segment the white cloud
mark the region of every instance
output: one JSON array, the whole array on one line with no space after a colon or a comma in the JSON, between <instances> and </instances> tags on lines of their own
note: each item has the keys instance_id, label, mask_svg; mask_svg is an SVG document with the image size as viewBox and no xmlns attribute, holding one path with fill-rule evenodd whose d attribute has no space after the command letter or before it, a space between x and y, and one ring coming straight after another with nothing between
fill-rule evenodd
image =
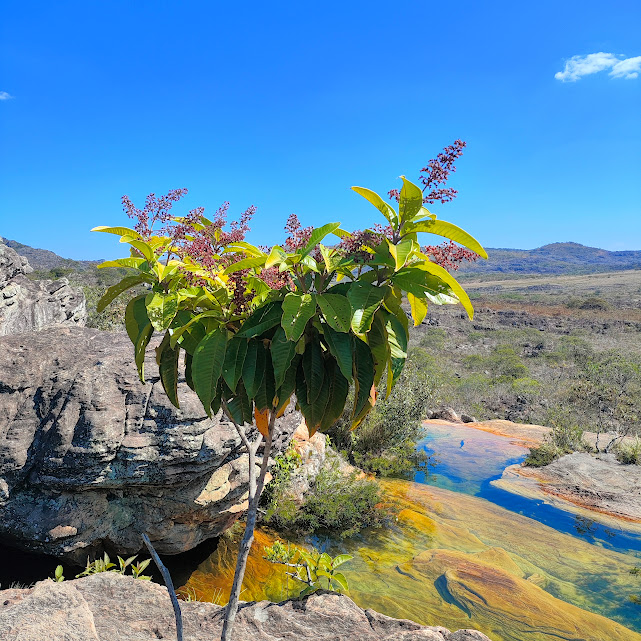
<instances>
[{"instance_id":1,"label":"white cloud","mask_svg":"<svg viewBox=\"0 0 641 641\"><path fill-rule=\"evenodd\" d=\"M555 78L564 82L575 82L584 76L610 69L610 77L620 78L633 79L638 77L641 70L641 56L630 58L609 53L600 52L590 54L583 56L574 56L565 62L564 71L555 73Z\"/></svg>"},{"instance_id":2,"label":"white cloud","mask_svg":"<svg viewBox=\"0 0 641 641\"><path fill-rule=\"evenodd\" d=\"M4 91L0 91L0 101L5 100L7 100L13 98L8 92Z\"/></svg>"}]
</instances>

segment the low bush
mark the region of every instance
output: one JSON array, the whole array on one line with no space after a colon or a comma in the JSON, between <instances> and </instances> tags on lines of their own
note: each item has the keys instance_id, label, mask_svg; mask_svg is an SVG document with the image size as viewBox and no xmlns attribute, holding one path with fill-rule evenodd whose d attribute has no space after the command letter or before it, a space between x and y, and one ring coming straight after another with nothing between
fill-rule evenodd
<instances>
[{"instance_id":1,"label":"low bush","mask_svg":"<svg viewBox=\"0 0 641 641\"><path fill-rule=\"evenodd\" d=\"M613 451L618 461L624 464L632 464L641 465L641 439L637 436L632 442L620 442L616 444Z\"/></svg>"},{"instance_id":2,"label":"low bush","mask_svg":"<svg viewBox=\"0 0 641 641\"><path fill-rule=\"evenodd\" d=\"M342 537L348 537L367 527L377 526L383 523L387 513L382 504L382 492L376 481L368 478L359 478L358 471L347 474L343 471L340 459L336 454L328 453L326 460L306 496L302 505L296 505L293 500L287 498L286 492L281 496L274 498L267 510L265 520L279 531L290 531L302 534L311 534L324 531L329 531Z\"/></svg>"}]
</instances>

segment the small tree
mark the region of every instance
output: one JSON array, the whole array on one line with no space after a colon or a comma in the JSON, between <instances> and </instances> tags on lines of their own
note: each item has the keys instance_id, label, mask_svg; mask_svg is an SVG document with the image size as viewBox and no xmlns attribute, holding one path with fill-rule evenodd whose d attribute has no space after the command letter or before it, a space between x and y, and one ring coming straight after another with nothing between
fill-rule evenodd
<instances>
[{"instance_id":1,"label":"small tree","mask_svg":"<svg viewBox=\"0 0 641 641\"><path fill-rule=\"evenodd\" d=\"M186 191L178 189L159 199L149 196L144 210L137 210L125 196L125 210L139 221L135 228L99 227L94 230L115 234L131 247L131 256L102 264L137 270L107 291L98 308L100 312L118 295L139 283L149 283L150 293L132 298L125 312L126 329L134 345L135 361L143 382L145 349L155 331L164 334L156 352L162 386L173 405L179 406L177 387L180 355L184 354L185 380L198 396L209 417L221 410L235 426L249 459L249 490L245 532L240 544L235 575L223 625L222 641L230 641L246 564L253 539L259 501L269 463L275 422L293 397L304 418L310 433L327 428L343 413L351 384L355 391L351 415L352 427L357 427L372 408L381 385L388 395L401 373L407 356L408 318L401 305L404 295L409 301L415 325L423 322L429 304L461 303L472 318L473 310L467 294L447 270L431 260L418 243L418 233L432 233L453 240L485 258L487 254L475 239L453 224L439 220L425 208L423 190L403 177L397 210L368 188L352 187L382 213L388 224L348 234L337 222L303 229L293 215L285 228L290 233L283 245L265 249L245 242L252 207L225 231L227 204L220 209L212 222L199 207L184 217L172 217L169 209ZM340 240L332 247L321 243L331 233ZM165 225L159 234L152 229L157 221ZM259 467L256 460L260 445L264 445Z\"/></svg>"}]
</instances>

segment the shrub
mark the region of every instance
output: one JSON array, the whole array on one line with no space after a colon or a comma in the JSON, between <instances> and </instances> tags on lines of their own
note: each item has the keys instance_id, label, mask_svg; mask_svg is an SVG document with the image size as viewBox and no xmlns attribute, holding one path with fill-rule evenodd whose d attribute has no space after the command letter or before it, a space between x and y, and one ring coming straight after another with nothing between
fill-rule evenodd
<instances>
[{"instance_id":1,"label":"shrub","mask_svg":"<svg viewBox=\"0 0 641 641\"><path fill-rule=\"evenodd\" d=\"M532 448L531 447L528 455L524 461L525 465L532 467L542 467L551 463L562 455L562 452L553 444L547 442L538 447Z\"/></svg>"},{"instance_id":2,"label":"shrub","mask_svg":"<svg viewBox=\"0 0 641 641\"><path fill-rule=\"evenodd\" d=\"M632 442L619 442L614 448L614 453L618 461L624 464L632 464L641 465L641 439L637 435Z\"/></svg>"},{"instance_id":3,"label":"shrub","mask_svg":"<svg viewBox=\"0 0 641 641\"><path fill-rule=\"evenodd\" d=\"M340 534L341 538L351 536L364 528L382 524L386 513L381 504L382 496L380 488L374 480L366 478L358 478L358 472L344 473L338 456L329 454L302 505L298 506L291 500L281 500L273 504L267 515L268 522L280 530L311 534L321 531L329 531Z\"/></svg>"}]
</instances>

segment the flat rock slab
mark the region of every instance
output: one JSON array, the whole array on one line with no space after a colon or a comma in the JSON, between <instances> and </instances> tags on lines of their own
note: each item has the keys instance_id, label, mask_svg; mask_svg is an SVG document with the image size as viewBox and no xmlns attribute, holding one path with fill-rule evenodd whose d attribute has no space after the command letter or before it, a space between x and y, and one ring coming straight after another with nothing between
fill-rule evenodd
<instances>
[{"instance_id":1,"label":"flat rock slab","mask_svg":"<svg viewBox=\"0 0 641 641\"><path fill-rule=\"evenodd\" d=\"M176 638L173 613L166 589L160 585L112 573L103 573L76 580L59 583L44 581L29 589L12 589L0 591L0 641L153 641ZM278 604L265 601L242 604L236 622L234 641L279 641L312 639L316 641L490 641L488 637L476 630L460 630L453 633L443 627L425 627L411 621L390 618L371 610L361 610L349 597L321 592L301 600L289 600ZM215 641L220 638L224 611L219 605L197 602L181 602L185 639L191 641Z\"/></svg>"},{"instance_id":2,"label":"flat rock slab","mask_svg":"<svg viewBox=\"0 0 641 641\"><path fill-rule=\"evenodd\" d=\"M589 514L596 520L637 532L641 532L641 466L620 464L612 454L592 455L588 453L575 453L564 456L544 467L534 468L518 465L508 466L500 479L491 482L494 486L530 498L542 500L569 511Z\"/></svg>"}]
</instances>

